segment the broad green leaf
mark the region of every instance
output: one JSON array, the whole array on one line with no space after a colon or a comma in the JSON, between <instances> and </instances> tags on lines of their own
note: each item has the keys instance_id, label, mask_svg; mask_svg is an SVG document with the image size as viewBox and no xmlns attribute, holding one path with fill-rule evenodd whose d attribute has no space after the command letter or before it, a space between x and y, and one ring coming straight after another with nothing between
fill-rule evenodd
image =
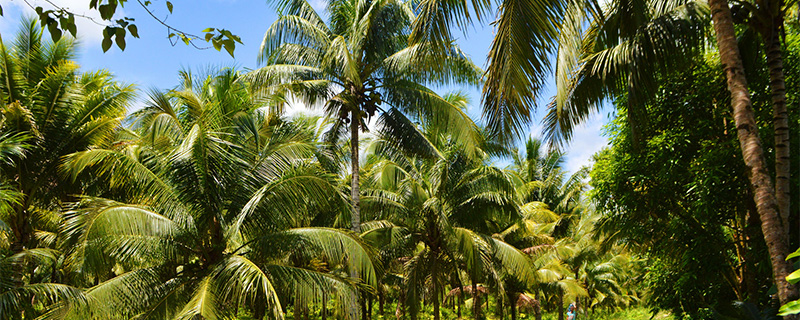
<instances>
[{"instance_id":1,"label":"broad green leaf","mask_svg":"<svg viewBox=\"0 0 800 320\"><path fill-rule=\"evenodd\" d=\"M784 316L789 315L796 314L800 313L800 300L794 300L796 301L791 301L784 305L779 309L779 316Z\"/></svg>"},{"instance_id":2,"label":"broad green leaf","mask_svg":"<svg viewBox=\"0 0 800 320\"><path fill-rule=\"evenodd\" d=\"M800 270L796 270L790 274L787 277L786 275L786 280L791 283L794 284L798 282L800 282Z\"/></svg>"},{"instance_id":3,"label":"broad green leaf","mask_svg":"<svg viewBox=\"0 0 800 320\"><path fill-rule=\"evenodd\" d=\"M790 254L786 257L786 260L789 260L793 258L800 257L800 249L798 249L798 250Z\"/></svg>"},{"instance_id":4,"label":"broad green leaf","mask_svg":"<svg viewBox=\"0 0 800 320\"><path fill-rule=\"evenodd\" d=\"M111 47L113 42L112 41L110 38L111 37L105 37L102 42L102 48L104 52L107 52L110 48Z\"/></svg>"},{"instance_id":5,"label":"broad green leaf","mask_svg":"<svg viewBox=\"0 0 800 320\"><path fill-rule=\"evenodd\" d=\"M138 29L139 28L135 25L132 24L128 26L128 29L132 36L136 38L139 38Z\"/></svg>"}]
</instances>

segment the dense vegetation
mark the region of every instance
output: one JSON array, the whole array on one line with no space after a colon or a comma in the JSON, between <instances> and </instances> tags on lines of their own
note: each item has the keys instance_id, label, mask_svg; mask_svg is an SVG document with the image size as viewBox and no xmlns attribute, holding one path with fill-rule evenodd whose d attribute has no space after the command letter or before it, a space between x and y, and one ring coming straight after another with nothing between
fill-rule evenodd
<instances>
[{"instance_id":1,"label":"dense vegetation","mask_svg":"<svg viewBox=\"0 0 800 320\"><path fill-rule=\"evenodd\" d=\"M249 72L227 68L200 73L184 70L175 88L147 91L145 106L131 111L137 90L107 71L84 71L74 61L76 45L68 36L51 43L34 20L26 20L13 40L0 39L0 294L0 319L406 319L497 318L565 319L568 304L577 306L578 319L654 318L699 319L772 319L782 303L789 320L797 297L788 248L800 245L798 208L785 201L800 198L800 174L790 176L786 170L800 168L798 129L797 100L800 46L795 25L779 20L784 37L776 41L762 21L773 14L767 0L735 8L737 29L726 30L720 2L670 1L559 1L516 12L511 0L499 8L499 34L492 48L487 76L451 41L450 25L470 22L469 10L486 13L490 5L473 1L474 8L447 5L440 1L330 0L323 15L301 0L286 0L279 3L280 16L265 33L259 68ZM596 155L593 167L567 173L559 146L569 140L573 128L606 100L614 100L613 118L606 128L611 145ZM544 121L547 140L515 137L535 100L552 49L558 47L557 91ZM484 124L467 116L470 98L458 91L442 94L433 89L444 85L484 86ZM320 107L322 115L285 116L283 111L290 102ZM519 26L525 12L556 16L552 19ZM742 51L731 55L727 31L739 33ZM720 47L705 45L712 17ZM533 53L512 46L527 36ZM764 163L776 164L772 176L766 174Z\"/></svg>"}]
</instances>

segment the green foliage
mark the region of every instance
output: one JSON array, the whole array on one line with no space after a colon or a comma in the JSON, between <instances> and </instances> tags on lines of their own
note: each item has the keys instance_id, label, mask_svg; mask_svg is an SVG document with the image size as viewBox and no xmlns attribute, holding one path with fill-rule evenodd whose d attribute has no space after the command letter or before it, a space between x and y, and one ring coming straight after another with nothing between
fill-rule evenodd
<instances>
[{"instance_id":1,"label":"green foliage","mask_svg":"<svg viewBox=\"0 0 800 320\"><path fill-rule=\"evenodd\" d=\"M612 146L597 154L592 174L593 195L605 217L600 224L602 233L644 255L649 259L645 283L650 292L648 302L656 309L669 310L679 316L685 313L695 315L706 307L721 311L740 298L763 307L767 302L765 288L769 287L770 271L759 223L746 177L746 169L739 160L740 152L732 120L725 106L729 100L720 66L713 56L691 63L688 70L661 77L655 97L645 105L648 127L642 130L643 145L639 148L634 147L634 138L629 129L632 121L628 112L628 96L622 95L615 103L617 110L615 120L606 127ZM772 117L764 61L756 58L748 67L748 77L763 137L768 135ZM796 54L797 48L795 40L788 40L787 55ZM796 68L793 62L787 62L787 77L796 77Z\"/></svg>"},{"instance_id":2,"label":"green foliage","mask_svg":"<svg viewBox=\"0 0 800 320\"><path fill-rule=\"evenodd\" d=\"M787 303L781 306L779 310L779 315L783 316L795 314L800 314L800 300L795 300ZM800 280L800 270L796 270L785 278L790 284L797 284ZM798 250L787 256L786 259L787 261L795 258L800 257L800 248Z\"/></svg>"},{"instance_id":3,"label":"green foliage","mask_svg":"<svg viewBox=\"0 0 800 320\"><path fill-rule=\"evenodd\" d=\"M126 47L126 37L128 33L135 38L139 38L138 28L133 17L118 17L116 13L118 8L122 8L129 0L89 0L88 9L97 11L100 15L101 22L106 24L103 33L102 48L104 52L108 51L115 42L119 49L124 51ZM242 43L240 38L226 29L214 28L207 28L202 32L206 34L202 37L179 30L166 23L166 19L162 20L156 17L151 6L152 1L145 1L137 0L136 2L148 13L150 17L166 27L169 32L169 39L178 38L186 44L199 48L193 41L200 40L211 43L218 52L223 48L233 57L236 43ZM76 38L78 30L74 19L92 19L82 14L77 14L68 8L59 6L48 0L49 8L39 6L33 7L29 2L25 3L35 11L42 27L46 27L54 42L60 40L64 31L69 32L72 38ZM165 1L169 14L173 13L174 5L169 1ZM0 7L0 17L4 14L1 6Z\"/></svg>"}]
</instances>

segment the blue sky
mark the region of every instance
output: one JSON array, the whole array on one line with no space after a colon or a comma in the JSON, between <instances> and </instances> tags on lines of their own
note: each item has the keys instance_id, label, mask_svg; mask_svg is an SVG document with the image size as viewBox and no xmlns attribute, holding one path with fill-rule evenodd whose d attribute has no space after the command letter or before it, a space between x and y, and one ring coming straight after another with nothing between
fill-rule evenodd
<instances>
[{"instance_id":1,"label":"blue sky","mask_svg":"<svg viewBox=\"0 0 800 320\"><path fill-rule=\"evenodd\" d=\"M170 16L163 0L154 0L151 6L158 17L166 18L169 24L186 32L198 34L207 27L225 28L240 36L245 45L237 45L234 59L224 52L213 50L198 50L180 43L173 46L167 38L168 30L149 17L135 0L130 0L118 15L135 18L141 39L127 38L127 49L123 52L114 47L104 54L101 49L102 27L84 19L77 18L79 38L82 44L78 61L84 70L109 69L122 81L135 84L141 89L153 88L173 88L178 82L178 71L185 68L200 69L217 66L222 67L257 68L256 57L264 32L276 18L275 9L266 1L242 0L172 0L174 11ZM604 110L576 129L573 140L568 149L566 168L572 172L589 163L590 156L607 144L606 138L601 136L601 129L608 116ZM476 24L459 38L459 45L479 66L484 66L493 35L492 26ZM23 14L32 14L33 10L22 0L0 0L5 15L0 19L0 33L7 41L13 35ZM548 81L530 131L534 136L541 134L539 126L545 103L554 93L554 81ZM88 0L50 0L60 6L69 8L74 12L99 17L97 13L88 10ZM472 98L473 102L468 113L476 119L480 119L480 90L473 88L463 88ZM48 4L42 0L27 0L30 4L47 8ZM309 0L320 11L324 6L324 0Z\"/></svg>"}]
</instances>

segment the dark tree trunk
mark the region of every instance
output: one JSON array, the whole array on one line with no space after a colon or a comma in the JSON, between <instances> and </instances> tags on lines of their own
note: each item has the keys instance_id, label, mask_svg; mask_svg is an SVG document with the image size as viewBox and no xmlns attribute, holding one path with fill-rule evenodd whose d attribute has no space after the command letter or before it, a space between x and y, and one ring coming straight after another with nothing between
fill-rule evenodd
<instances>
[{"instance_id":1,"label":"dark tree trunk","mask_svg":"<svg viewBox=\"0 0 800 320\"><path fill-rule=\"evenodd\" d=\"M368 315L369 313L367 307L368 301L368 297L367 299L366 294L362 293L361 296L360 302L361 308L361 319L364 320L368 320Z\"/></svg>"},{"instance_id":2,"label":"dark tree trunk","mask_svg":"<svg viewBox=\"0 0 800 320\"><path fill-rule=\"evenodd\" d=\"M509 297L510 299L510 303L509 301L510 307L510 312L511 320L516 320L517 318L516 306L518 298L518 294L514 293Z\"/></svg>"},{"instance_id":3,"label":"dark tree trunk","mask_svg":"<svg viewBox=\"0 0 800 320\"><path fill-rule=\"evenodd\" d=\"M756 123L741 59L734 27L730 10L727 0L709 0L713 23L719 48L720 58L725 70L729 91L731 92L733 113L740 145L745 163L748 168L748 175L754 194L754 198L761 221L762 231L767 244L773 271L773 276L777 286L780 302L784 304L795 299L797 295L796 287L788 283L785 278L791 271L791 264L784 260L789 252L787 237L779 213L771 177L767 173L763 150Z\"/></svg>"},{"instance_id":4,"label":"dark tree trunk","mask_svg":"<svg viewBox=\"0 0 800 320\"><path fill-rule=\"evenodd\" d=\"M378 311L381 316L385 315L385 308L384 310L385 304L385 298L386 300L385 291L382 285L379 285L378 291L379 297L378 295L379 310L380 311Z\"/></svg>"},{"instance_id":5,"label":"dark tree trunk","mask_svg":"<svg viewBox=\"0 0 800 320\"><path fill-rule=\"evenodd\" d=\"M321 319L323 320L327 320L327 294L323 293L322 298L321 315Z\"/></svg>"},{"instance_id":6,"label":"dark tree trunk","mask_svg":"<svg viewBox=\"0 0 800 320\"><path fill-rule=\"evenodd\" d=\"M481 307L480 296L478 292L477 285L477 283L473 280L472 284L473 304L473 315L474 319L481 319L480 316Z\"/></svg>"},{"instance_id":7,"label":"dark tree trunk","mask_svg":"<svg viewBox=\"0 0 800 320\"><path fill-rule=\"evenodd\" d=\"M558 319L560 320L564 320L564 309L563 300L564 296L562 291L559 288L558 299Z\"/></svg>"},{"instance_id":8,"label":"dark tree trunk","mask_svg":"<svg viewBox=\"0 0 800 320\"><path fill-rule=\"evenodd\" d=\"M459 287L461 288L457 299L458 299L457 312L457 316L460 320L462 317L462 307L464 303L464 298L463 294L464 294L463 286Z\"/></svg>"},{"instance_id":9,"label":"dark tree trunk","mask_svg":"<svg viewBox=\"0 0 800 320\"><path fill-rule=\"evenodd\" d=\"M767 61L769 69L771 94L773 110L775 153L775 195L778 209L786 234L790 234L789 216L790 212L790 135L786 96L785 77L783 69L782 51L780 37L780 26L783 20L776 16L772 28L763 35L765 42Z\"/></svg>"},{"instance_id":10,"label":"dark tree trunk","mask_svg":"<svg viewBox=\"0 0 800 320\"><path fill-rule=\"evenodd\" d=\"M440 302L437 285L436 284L434 280L433 291L433 306L434 320L440 320Z\"/></svg>"},{"instance_id":11,"label":"dark tree trunk","mask_svg":"<svg viewBox=\"0 0 800 320\"><path fill-rule=\"evenodd\" d=\"M352 173L351 188L352 213L351 218L351 227L354 232L359 233L360 231L360 203L359 152L359 144L360 116L358 110L353 110L351 114L351 142L351 169Z\"/></svg>"}]
</instances>

